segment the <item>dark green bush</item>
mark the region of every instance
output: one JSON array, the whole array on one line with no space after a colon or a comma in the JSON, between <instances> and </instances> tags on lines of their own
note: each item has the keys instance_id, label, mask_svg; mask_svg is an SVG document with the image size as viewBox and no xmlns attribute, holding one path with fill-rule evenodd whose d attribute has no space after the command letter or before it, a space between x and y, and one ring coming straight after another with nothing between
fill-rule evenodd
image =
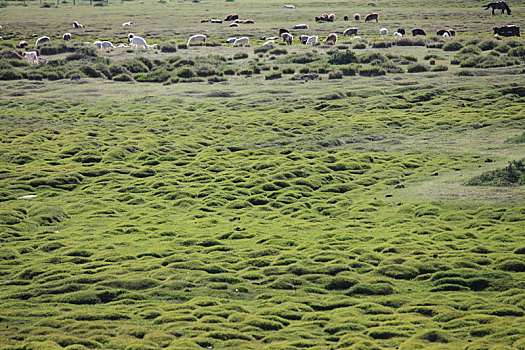
<instances>
[{"instance_id":1,"label":"dark green bush","mask_svg":"<svg viewBox=\"0 0 525 350\"><path fill-rule=\"evenodd\" d=\"M422 64L417 63L415 64L409 65L407 68L407 72L409 73L413 73L424 72L428 71L430 68L429 66Z\"/></svg>"},{"instance_id":2,"label":"dark green bush","mask_svg":"<svg viewBox=\"0 0 525 350\"><path fill-rule=\"evenodd\" d=\"M365 42L359 42L355 44L352 47L352 49L366 49L367 45Z\"/></svg>"},{"instance_id":3,"label":"dark green bush","mask_svg":"<svg viewBox=\"0 0 525 350\"><path fill-rule=\"evenodd\" d=\"M244 59L249 57L250 56L246 53L244 52L241 52L234 54L233 59Z\"/></svg>"},{"instance_id":4,"label":"dark green bush","mask_svg":"<svg viewBox=\"0 0 525 350\"><path fill-rule=\"evenodd\" d=\"M357 63L358 59L354 52L350 51L351 50L348 50L344 51L336 51L329 57L328 62L331 64L340 65L352 63Z\"/></svg>"},{"instance_id":5,"label":"dark green bush","mask_svg":"<svg viewBox=\"0 0 525 350\"><path fill-rule=\"evenodd\" d=\"M148 67L145 63L138 59L126 59L122 64L122 66L126 68L129 72L134 73L142 73L150 71Z\"/></svg>"},{"instance_id":6,"label":"dark green bush","mask_svg":"<svg viewBox=\"0 0 525 350\"><path fill-rule=\"evenodd\" d=\"M278 71L275 71L270 73L266 75L265 76L265 80L269 80L278 79L282 77L282 72Z\"/></svg>"},{"instance_id":7,"label":"dark green bush","mask_svg":"<svg viewBox=\"0 0 525 350\"><path fill-rule=\"evenodd\" d=\"M113 80L118 81L124 82L127 81L133 81L133 77L131 75L123 73L124 74L119 74L113 77Z\"/></svg>"},{"instance_id":8,"label":"dark green bush","mask_svg":"<svg viewBox=\"0 0 525 350\"><path fill-rule=\"evenodd\" d=\"M506 186L521 185L525 184L525 159L515 161L511 161L507 167L487 172L473 178L466 183L466 185L477 186Z\"/></svg>"},{"instance_id":9,"label":"dark green bush","mask_svg":"<svg viewBox=\"0 0 525 350\"><path fill-rule=\"evenodd\" d=\"M375 41L377 42L373 42L372 45L373 48L388 48L392 46L392 42L386 41Z\"/></svg>"},{"instance_id":10,"label":"dark green bush","mask_svg":"<svg viewBox=\"0 0 525 350\"><path fill-rule=\"evenodd\" d=\"M177 44L175 43L167 43L163 45L162 45L160 49L161 49L161 53L162 52L170 53L177 52Z\"/></svg>"},{"instance_id":11,"label":"dark green bush","mask_svg":"<svg viewBox=\"0 0 525 350\"><path fill-rule=\"evenodd\" d=\"M280 48L276 48L269 51L270 54L275 55L281 55L286 54L289 52L285 49Z\"/></svg>"},{"instance_id":12,"label":"dark green bush","mask_svg":"<svg viewBox=\"0 0 525 350\"><path fill-rule=\"evenodd\" d=\"M192 78L196 76L195 72L190 68L186 68L182 68L175 74L179 77L184 78Z\"/></svg>"},{"instance_id":13,"label":"dark green bush","mask_svg":"<svg viewBox=\"0 0 525 350\"><path fill-rule=\"evenodd\" d=\"M382 68L378 67L364 67L359 69L359 75L364 76L377 76L386 75L386 71Z\"/></svg>"},{"instance_id":14,"label":"dark green bush","mask_svg":"<svg viewBox=\"0 0 525 350\"><path fill-rule=\"evenodd\" d=\"M517 46L519 47L515 47L509 50L508 55L511 56L516 57L525 58L525 47L521 46Z\"/></svg>"},{"instance_id":15,"label":"dark green bush","mask_svg":"<svg viewBox=\"0 0 525 350\"><path fill-rule=\"evenodd\" d=\"M102 77L102 73L95 68L91 66L85 65L83 65L79 67L79 69L80 71L87 76L93 78L100 78Z\"/></svg>"},{"instance_id":16,"label":"dark green bush","mask_svg":"<svg viewBox=\"0 0 525 350\"><path fill-rule=\"evenodd\" d=\"M443 47L443 50L446 51L458 51L462 49L463 48L463 44L460 43L462 42L456 41L449 41L451 42L447 42Z\"/></svg>"},{"instance_id":17,"label":"dark green bush","mask_svg":"<svg viewBox=\"0 0 525 350\"><path fill-rule=\"evenodd\" d=\"M16 80L23 79L23 74L15 69L0 69L0 80Z\"/></svg>"},{"instance_id":18,"label":"dark green bush","mask_svg":"<svg viewBox=\"0 0 525 350\"><path fill-rule=\"evenodd\" d=\"M342 71L340 70L337 70L329 72L328 77L330 79L342 79L343 75Z\"/></svg>"},{"instance_id":19,"label":"dark green bush","mask_svg":"<svg viewBox=\"0 0 525 350\"><path fill-rule=\"evenodd\" d=\"M139 73L134 75L134 79L139 82L155 82L159 83L167 81L171 76L165 69L161 68L157 68L147 73Z\"/></svg>"}]
</instances>

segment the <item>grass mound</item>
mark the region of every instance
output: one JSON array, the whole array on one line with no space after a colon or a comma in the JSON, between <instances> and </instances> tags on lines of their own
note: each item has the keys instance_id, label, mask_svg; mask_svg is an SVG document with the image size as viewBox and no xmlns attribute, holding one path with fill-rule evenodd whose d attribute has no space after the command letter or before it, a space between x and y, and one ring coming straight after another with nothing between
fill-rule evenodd
<instances>
[{"instance_id":1,"label":"grass mound","mask_svg":"<svg viewBox=\"0 0 525 350\"><path fill-rule=\"evenodd\" d=\"M482 174L473 178L466 183L466 185L475 186L493 186L497 187L521 185L525 185L525 159L515 161L511 161L508 166L504 168L491 171Z\"/></svg>"}]
</instances>

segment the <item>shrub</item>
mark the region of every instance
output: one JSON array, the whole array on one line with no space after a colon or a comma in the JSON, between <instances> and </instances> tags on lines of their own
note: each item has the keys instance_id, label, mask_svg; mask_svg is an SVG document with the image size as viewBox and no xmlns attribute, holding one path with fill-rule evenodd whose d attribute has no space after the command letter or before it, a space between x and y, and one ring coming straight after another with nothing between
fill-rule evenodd
<instances>
[{"instance_id":1,"label":"shrub","mask_svg":"<svg viewBox=\"0 0 525 350\"><path fill-rule=\"evenodd\" d=\"M494 40L486 40L482 42L481 42L479 46L482 51L486 51L494 49L499 44Z\"/></svg>"},{"instance_id":2,"label":"shrub","mask_svg":"<svg viewBox=\"0 0 525 350\"><path fill-rule=\"evenodd\" d=\"M128 81L133 81L133 77L132 76L128 74L123 73L115 76L113 78L114 81L119 81L123 82Z\"/></svg>"},{"instance_id":3,"label":"shrub","mask_svg":"<svg viewBox=\"0 0 525 350\"><path fill-rule=\"evenodd\" d=\"M353 63L357 62L359 60L358 59L354 52L350 51L351 50L348 50L344 51L335 51L328 60L328 63L338 65Z\"/></svg>"},{"instance_id":4,"label":"shrub","mask_svg":"<svg viewBox=\"0 0 525 350\"><path fill-rule=\"evenodd\" d=\"M252 69L249 69L245 68L247 69L242 69L237 72L237 75L246 75L244 76L252 75L254 73Z\"/></svg>"},{"instance_id":5,"label":"shrub","mask_svg":"<svg viewBox=\"0 0 525 350\"><path fill-rule=\"evenodd\" d=\"M396 45L399 46L425 46L426 44L425 39L423 38L413 38L403 37L396 41Z\"/></svg>"},{"instance_id":6,"label":"shrub","mask_svg":"<svg viewBox=\"0 0 525 350\"><path fill-rule=\"evenodd\" d=\"M329 290L342 290L350 288L358 283L358 281L352 278L345 277L341 276L336 276L327 284L325 288Z\"/></svg>"},{"instance_id":7,"label":"shrub","mask_svg":"<svg viewBox=\"0 0 525 350\"><path fill-rule=\"evenodd\" d=\"M366 53L359 56L359 62L362 63L380 62L384 62L389 61L387 57L381 53L375 52L369 52L371 53Z\"/></svg>"},{"instance_id":8,"label":"shrub","mask_svg":"<svg viewBox=\"0 0 525 350\"><path fill-rule=\"evenodd\" d=\"M161 52L171 53L173 52L177 52L177 44L175 43L168 43L161 46Z\"/></svg>"},{"instance_id":9,"label":"shrub","mask_svg":"<svg viewBox=\"0 0 525 350\"><path fill-rule=\"evenodd\" d=\"M359 42L355 44L351 47L354 49L366 49L367 45L367 44L363 42Z\"/></svg>"},{"instance_id":10,"label":"shrub","mask_svg":"<svg viewBox=\"0 0 525 350\"><path fill-rule=\"evenodd\" d=\"M379 41L372 43L372 47L375 48L388 48L392 46L392 42L384 41Z\"/></svg>"},{"instance_id":11,"label":"shrub","mask_svg":"<svg viewBox=\"0 0 525 350\"><path fill-rule=\"evenodd\" d=\"M508 166L502 169L499 169L492 171L487 172L473 178L466 183L466 185L477 186L505 186L520 185L525 184L525 159L514 161L510 162Z\"/></svg>"},{"instance_id":12,"label":"shrub","mask_svg":"<svg viewBox=\"0 0 525 350\"><path fill-rule=\"evenodd\" d=\"M278 79L282 77L282 73L279 71L274 71L276 72L272 72L266 75L265 76L265 80L269 80Z\"/></svg>"},{"instance_id":13,"label":"shrub","mask_svg":"<svg viewBox=\"0 0 525 350\"><path fill-rule=\"evenodd\" d=\"M197 76L204 77L218 75L220 75L220 72L213 66L209 64L205 64L200 66L195 69Z\"/></svg>"},{"instance_id":14,"label":"shrub","mask_svg":"<svg viewBox=\"0 0 525 350\"><path fill-rule=\"evenodd\" d=\"M242 52L234 54L233 59L243 59L248 58L249 55L248 54L244 52Z\"/></svg>"},{"instance_id":15,"label":"shrub","mask_svg":"<svg viewBox=\"0 0 525 350\"><path fill-rule=\"evenodd\" d=\"M23 74L20 72L14 69L1 69L0 72L0 80L16 80L23 79Z\"/></svg>"},{"instance_id":16,"label":"shrub","mask_svg":"<svg viewBox=\"0 0 525 350\"><path fill-rule=\"evenodd\" d=\"M269 53L273 55L281 55L286 54L289 52L286 49L282 48L276 48L272 50Z\"/></svg>"},{"instance_id":17,"label":"shrub","mask_svg":"<svg viewBox=\"0 0 525 350\"><path fill-rule=\"evenodd\" d=\"M407 72L410 73L426 72L427 71L430 69L427 65L417 63L415 64L409 65L407 68Z\"/></svg>"},{"instance_id":18,"label":"shrub","mask_svg":"<svg viewBox=\"0 0 525 350\"><path fill-rule=\"evenodd\" d=\"M148 65L147 67L145 63L140 60L136 59L128 59L123 62L122 65L124 67L130 72L133 73L139 73L148 72L149 70Z\"/></svg>"},{"instance_id":19,"label":"shrub","mask_svg":"<svg viewBox=\"0 0 525 350\"><path fill-rule=\"evenodd\" d=\"M235 75L235 73L236 73L234 69L230 68L228 68L224 70L223 73L225 75Z\"/></svg>"},{"instance_id":20,"label":"shrub","mask_svg":"<svg viewBox=\"0 0 525 350\"><path fill-rule=\"evenodd\" d=\"M92 66L82 65L84 66L80 66L79 69L82 73L89 77L95 78L99 78L102 77L102 73L93 67Z\"/></svg>"},{"instance_id":21,"label":"shrub","mask_svg":"<svg viewBox=\"0 0 525 350\"><path fill-rule=\"evenodd\" d=\"M329 72L328 77L330 79L342 79L343 75L342 71L338 70L334 71Z\"/></svg>"},{"instance_id":22,"label":"shrub","mask_svg":"<svg viewBox=\"0 0 525 350\"><path fill-rule=\"evenodd\" d=\"M256 54L261 53L265 53L269 51L274 47L267 45L266 46L262 46L254 47L254 53Z\"/></svg>"},{"instance_id":23,"label":"shrub","mask_svg":"<svg viewBox=\"0 0 525 350\"><path fill-rule=\"evenodd\" d=\"M355 76L358 70L357 67L353 66L348 66L344 67L341 67L340 70L344 76Z\"/></svg>"},{"instance_id":24,"label":"shrub","mask_svg":"<svg viewBox=\"0 0 525 350\"><path fill-rule=\"evenodd\" d=\"M443 50L446 51L458 51L462 49L463 47L463 45L458 41L449 41L451 42L447 42L443 47Z\"/></svg>"},{"instance_id":25,"label":"shrub","mask_svg":"<svg viewBox=\"0 0 525 350\"><path fill-rule=\"evenodd\" d=\"M473 45L468 45L460 49L458 54L463 56L478 55L482 52L481 51L477 46Z\"/></svg>"},{"instance_id":26,"label":"shrub","mask_svg":"<svg viewBox=\"0 0 525 350\"><path fill-rule=\"evenodd\" d=\"M167 81L170 77L170 74L163 68L157 68L152 71L147 73L139 73L134 76L134 79L139 82L158 82L158 83Z\"/></svg>"},{"instance_id":27,"label":"shrub","mask_svg":"<svg viewBox=\"0 0 525 350\"><path fill-rule=\"evenodd\" d=\"M506 53L512 48L506 43L502 43L496 47L495 50L498 52L502 53Z\"/></svg>"},{"instance_id":28,"label":"shrub","mask_svg":"<svg viewBox=\"0 0 525 350\"><path fill-rule=\"evenodd\" d=\"M377 76L386 75L386 71L382 68L378 67L365 67L359 69L359 75L364 76Z\"/></svg>"},{"instance_id":29,"label":"shrub","mask_svg":"<svg viewBox=\"0 0 525 350\"><path fill-rule=\"evenodd\" d=\"M444 65L436 65L432 67L431 67L430 71L432 72L443 71L447 71L448 69L448 67Z\"/></svg>"},{"instance_id":30,"label":"shrub","mask_svg":"<svg viewBox=\"0 0 525 350\"><path fill-rule=\"evenodd\" d=\"M284 73L282 74L293 74L295 73L295 69L294 69L290 67L286 68L284 68L282 72Z\"/></svg>"},{"instance_id":31,"label":"shrub","mask_svg":"<svg viewBox=\"0 0 525 350\"><path fill-rule=\"evenodd\" d=\"M509 50L508 55L511 56L525 58L525 47L521 46L517 46L519 47L515 47Z\"/></svg>"},{"instance_id":32,"label":"shrub","mask_svg":"<svg viewBox=\"0 0 525 350\"><path fill-rule=\"evenodd\" d=\"M182 68L175 74L179 77L184 78L192 78L196 76L195 72L190 68L186 68Z\"/></svg>"}]
</instances>

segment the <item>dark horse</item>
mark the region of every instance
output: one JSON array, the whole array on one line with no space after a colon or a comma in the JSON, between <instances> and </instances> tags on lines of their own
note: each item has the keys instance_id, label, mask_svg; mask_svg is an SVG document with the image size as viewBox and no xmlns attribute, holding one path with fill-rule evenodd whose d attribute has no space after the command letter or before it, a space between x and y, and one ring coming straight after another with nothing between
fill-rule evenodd
<instances>
[{"instance_id":1,"label":"dark horse","mask_svg":"<svg viewBox=\"0 0 525 350\"><path fill-rule=\"evenodd\" d=\"M498 2L493 2L489 4L485 7L485 10L492 8L492 15L495 15L495 12L493 12L497 9L501 9L503 15L504 14L506 10L508 15L512 14L511 13L511 10L507 4L503 1L496 1Z\"/></svg>"}]
</instances>

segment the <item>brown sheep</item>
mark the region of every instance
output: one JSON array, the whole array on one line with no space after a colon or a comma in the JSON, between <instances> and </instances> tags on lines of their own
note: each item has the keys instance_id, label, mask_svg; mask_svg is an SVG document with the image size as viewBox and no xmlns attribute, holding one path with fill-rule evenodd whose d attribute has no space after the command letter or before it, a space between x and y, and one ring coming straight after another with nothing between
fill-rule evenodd
<instances>
[{"instance_id":1,"label":"brown sheep","mask_svg":"<svg viewBox=\"0 0 525 350\"><path fill-rule=\"evenodd\" d=\"M283 33L281 37L284 42L288 45L292 45L293 37L290 33Z\"/></svg>"},{"instance_id":2,"label":"brown sheep","mask_svg":"<svg viewBox=\"0 0 525 350\"><path fill-rule=\"evenodd\" d=\"M239 15L237 14L230 14L223 20L226 21L231 21L239 19Z\"/></svg>"},{"instance_id":3,"label":"brown sheep","mask_svg":"<svg viewBox=\"0 0 525 350\"><path fill-rule=\"evenodd\" d=\"M338 38L336 33L332 33L327 36L327 37L323 42L323 44L327 45L330 42L332 42L334 46L336 43Z\"/></svg>"},{"instance_id":4,"label":"brown sheep","mask_svg":"<svg viewBox=\"0 0 525 350\"><path fill-rule=\"evenodd\" d=\"M350 28L346 29L343 33L343 35L347 36L352 35L357 35L357 33L358 29L356 28Z\"/></svg>"}]
</instances>

